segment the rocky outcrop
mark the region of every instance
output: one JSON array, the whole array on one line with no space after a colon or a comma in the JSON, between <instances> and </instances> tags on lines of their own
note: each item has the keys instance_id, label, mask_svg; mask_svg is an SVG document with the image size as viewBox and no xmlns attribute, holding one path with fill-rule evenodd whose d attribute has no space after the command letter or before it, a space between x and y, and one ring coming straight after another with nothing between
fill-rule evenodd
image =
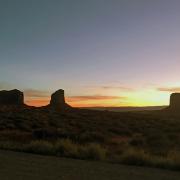
<instances>
[{"instance_id":1,"label":"rocky outcrop","mask_svg":"<svg viewBox=\"0 0 180 180\"><path fill-rule=\"evenodd\" d=\"M170 104L168 109L179 112L180 114L180 93L173 93L172 95L171 93L170 100Z\"/></svg>"},{"instance_id":2,"label":"rocky outcrop","mask_svg":"<svg viewBox=\"0 0 180 180\"><path fill-rule=\"evenodd\" d=\"M170 102L168 107L163 110L163 112L165 112L172 115L179 116L180 114L180 93L172 93L170 96Z\"/></svg>"},{"instance_id":3,"label":"rocky outcrop","mask_svg":"<svg viewBox=\"0 0 180 180\"><path fill-rule=\"evenodd\" d=\"M8 91L5 90L1 91L0 92L0 108L1 110L5 108L5 109L9 110L9 108L15 108L16 110L16 106L19 110L19 107L27 108L31 108L31 106L25 105L24 102L24 96L23 92L20 91L16 89ZM51 96L50 104L47 106L41 108L47 108L52 110L61 111L66 110L71 108L71 106L66 103L65 100L64 94L64 90L60 89L58 91L54 92Z\"/></svg>"},{"instance_id":4,"label":"rocky outcrop","mask_svg":"<svg viewBox=\"0 0 180 180\"><path fill-rule=\"evenodd\" d=\"M64 90L60 89L58 90L51 95L50 105L49 106L54 109L57 110L64 110L70 108L70 107L67 103L66 105L64 94Z\"/></svg>"},{"instance_id":5,"label":"rocky outcrop","mask_svg":"<svg viewBox=\"0 0 180 180\"><path fill-rule=\"evenodd\" d=\"M24 97L23 92L20 91L16 89L8 91L5 90L1 91L0 92L0 103L1 107L2 105L7 106L7 105L11 105L15 106L13 105L19 106L24 105Z\"/></svg>"}]
</instances>

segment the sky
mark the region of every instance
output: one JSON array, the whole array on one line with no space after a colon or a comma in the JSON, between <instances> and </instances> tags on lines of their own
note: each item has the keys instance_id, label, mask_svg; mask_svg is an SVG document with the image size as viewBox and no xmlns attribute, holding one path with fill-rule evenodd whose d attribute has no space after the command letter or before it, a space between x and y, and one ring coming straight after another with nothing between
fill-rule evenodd
<instances>
[{"instance_id":1,"label":"sky","mask_svg":"<svg viewBox=\"0 0 180 180\"><path fill-rule=\"evenodd\" d=\"M0 0L0 90L5 89L19 89L24 92L26 104L37 106L48 104L51 94L58 89L65 89L66 101L73 106L150 106L167 105L169 102L169 95L173 92L180 92L180 23L179 19L180 15L180 0L15 0Z\"/></svg>"}]
</instances>

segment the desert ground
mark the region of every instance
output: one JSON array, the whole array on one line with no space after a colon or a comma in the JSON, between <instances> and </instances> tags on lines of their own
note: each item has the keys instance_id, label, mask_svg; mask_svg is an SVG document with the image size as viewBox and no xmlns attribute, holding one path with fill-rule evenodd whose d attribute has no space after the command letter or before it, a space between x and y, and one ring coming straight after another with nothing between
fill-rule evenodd
<instances>
[{"instance_id":1,"label":"desert ground","mask_svg":"<svg viewBox=\"0 0 180 180\"><path fill-rule=\"evenodd\" d=\"M9 179L18 180L58 180L56 179L63 180L97 180L102 179L107 180L111 179L112 180L117 180L121 179L126 180L130 180L133 176L133 180L150 180L154 179L161 180L179 180L180 176L180 172L141 167L130 166L126 166L114 164L100 162L90 161L76 160L65 158L60 158L48 156L35 155L24 153L14 152L8 151L4 151L0 150L0 179L3 180L11 180Z\"/></svg>"}]
</instances>

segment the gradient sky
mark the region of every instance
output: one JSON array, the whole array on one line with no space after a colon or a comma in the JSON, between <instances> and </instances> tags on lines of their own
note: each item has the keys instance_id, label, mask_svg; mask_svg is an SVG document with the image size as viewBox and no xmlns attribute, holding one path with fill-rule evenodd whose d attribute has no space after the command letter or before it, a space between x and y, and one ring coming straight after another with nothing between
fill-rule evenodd
<instances>
[{"instance_id":1,"label":"gradient sky","mask_svg":"<svg viewBox=\"0 0 180 180\"><path fill-rule=\"evenodd\" d=\"M40 105L48 103L50 94L54 91L61 88L65 89L67 100L72 106L135 106L164 105L168 104L169 98L169 94L180 90L180 0L0 0L0 89L12 89L16 88L25 92L25 97L26 103L33 105Z\"/></svg>"}]
</instances>

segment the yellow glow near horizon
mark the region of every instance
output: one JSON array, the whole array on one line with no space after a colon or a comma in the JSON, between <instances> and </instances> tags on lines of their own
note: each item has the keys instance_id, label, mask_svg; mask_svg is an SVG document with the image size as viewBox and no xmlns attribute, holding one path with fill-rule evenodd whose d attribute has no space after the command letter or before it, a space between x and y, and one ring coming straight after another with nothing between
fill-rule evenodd
<instances>
[{"instance_id":1,"label":"yellow glow near horizon","mask_svg":"<svg viewBox=\"0 0 180 180\"><path fill-rule=\"evenodd\" d=\"M137 92L133 93L128 96L129 102L127 103L131 106L156 106L167 105L169 104L169 100L170 94L169 92L161 92L153 90L144 90L146 91Z\"/></svg>"}]
</instances>

